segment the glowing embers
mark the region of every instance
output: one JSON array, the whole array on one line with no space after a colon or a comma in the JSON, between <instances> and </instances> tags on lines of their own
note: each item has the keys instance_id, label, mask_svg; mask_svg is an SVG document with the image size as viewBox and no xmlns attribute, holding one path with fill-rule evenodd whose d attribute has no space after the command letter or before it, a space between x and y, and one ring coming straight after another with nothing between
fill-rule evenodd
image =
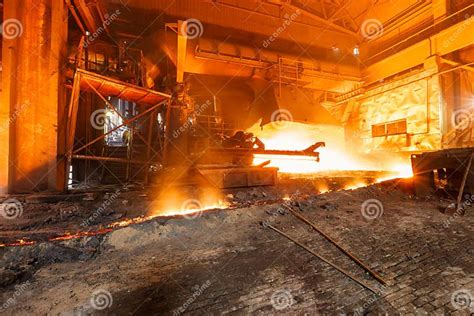
<instances>
[{"instance_id":1,"label":"glowing embers","mask_svg":"<svg viewBox=\"0 0 474 316\"><path fill-rule=\"evenodd\" d=\"M194 219L201 216L204 211L228 208L230 204L217 199L216 196L208 192L210 195L203 198L202 202L197 199L191 199L181 200L177 199L177 195L170 194L167 199L163 200L162 206L168 205L168 208L162 208L153 210L149 215L116 221L94 230L88 231L64 232L56 236L48 238L48 241L63 241L94 236L104 235L118 229L127 227L131 225L143 223L159 217L170 217L181 216L187 219ZM20 239L15 242L0 244L0 248L36 245L39 241L24 239Z\"/></svg>"},{"instance_id":2,"label":"glowing embers","mask_svg":"<svg viewBox=\"0 0 474 316\"><path fill-rule=\"evenodd\" d=\"M0 244L0 248L9 247L15 247L32 245L36 244L36 241L33 241L25 239L20 239L13 243L6 243Z\"/></svg>"}]
</instances>

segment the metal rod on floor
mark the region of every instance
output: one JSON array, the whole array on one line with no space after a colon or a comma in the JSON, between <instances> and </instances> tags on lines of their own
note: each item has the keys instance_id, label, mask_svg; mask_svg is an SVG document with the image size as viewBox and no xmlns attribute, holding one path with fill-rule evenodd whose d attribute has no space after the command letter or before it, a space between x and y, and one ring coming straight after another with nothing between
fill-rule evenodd
<instances>
[{"instance_id":1,"label":"metal rod on floor","mask_svg":"<svg viewBox=\"0 0 474 316\"><path fill-rule=\"evenodd\" d=\"M291 207L286 204L283 204L294 216L310 226L335 246L349 257L356 263L371 275L378 281L385 286L387 284L385 280L374 271L373 271L362 262L356 257L347 250L341 246L334 240L320 229L312 223L302 215Z\"/></svg>"},{"instance_id":2,"label":"metal rod on floor","mask_svg":"<svg viewBox=\"0 0 474 316\"><path fill-rule=\"evenodd\" d=\"M357 283L365 288L378 295L380 292L373 289L362 281L357 278L358 277L353 276L343 269L334 264L327 259L320 255L319 255L304 245L294 239L280 230L269 224L264 224L264 226L269 228L273 230L291 241L311 254L337 270Z\"/></svg>"},{"instance_id":3,"label":"metal rod on floor","mask_svg":"<svg viewBox=\"0 0 474 316\"><path fill-rule=\"evenodd\" d=\"M471 167L474 154L473 152L468 159L466 170L464 174L463 179L461 184L459 193L458 194L456 206L456 210L459 210L460 208L461 203L464 190L468 175L469 175Z\"/></svg>"}]
</instances>

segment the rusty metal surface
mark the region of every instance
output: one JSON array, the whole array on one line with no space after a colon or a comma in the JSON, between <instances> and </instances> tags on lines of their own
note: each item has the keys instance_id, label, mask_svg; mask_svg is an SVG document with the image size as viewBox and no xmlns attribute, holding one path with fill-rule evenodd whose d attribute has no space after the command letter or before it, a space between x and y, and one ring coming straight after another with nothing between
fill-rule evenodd
<instances>
[{"instance_id":1,"label":"rusty metal surface","mask_svg":"<svg viewBox=\"0 0 474 316\"><path fill-rule=\"evenodd\" d=\"M168 94L145 88L130 84L113 78L107 77L80 69L76 71L81 74L81 90L92 92L96 92L90 87L92 86L100 93L108 96L119 97L124 100L128 101L153 106L172 97Z\"/></svg>"}]
</instances>

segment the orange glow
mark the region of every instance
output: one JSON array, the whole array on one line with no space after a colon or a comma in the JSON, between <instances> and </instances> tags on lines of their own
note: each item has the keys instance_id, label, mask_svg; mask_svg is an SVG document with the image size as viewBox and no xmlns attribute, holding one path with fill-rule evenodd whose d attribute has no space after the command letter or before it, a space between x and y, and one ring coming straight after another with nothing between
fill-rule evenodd
<instances>
[{"instance_id":1,"label":"orange glow","mask_svg":"<svg viewBox=\"0 0 474 316\"><path fill-rule=\"evenodd\" d=\"M160 217L183 216L189 219L193 219L199 217L202 212L207 210L227 208L230 204L219 201L212 204L198 204L197 200L186 200L183 202L179 202L186 208L182 209L178 208L174 209L162 209L153 211L152 215L135 217L135 218L121 220L107 225L103 228L93 231L65 232L58 236L49 238L49 241L65 241L85 237L103 235L118 229L145 222ZM36 244L38 242L21 239L13 243L6 243L0 244L0 248L11 247L27 246ZM191 201L194 203L186 203L186 201ZM197 208L194 206L201 206Z\"/></svg>"},{"instance_id":2,"label":"orange glow","mask_svg":"<svg viewBox=\"0 0 474 316\"><path fill-rule=\"evenodd\" d=\"M357 182L350 184L344 187L344 190L353 190L370 185L369 183L361 181L357 181Z\"/></svg>"},{"instance_id":3,"label":"orange glow","mask_svg":"<svg viewBox=\"0 0 474 316\"><path fill-rule=\"evenodd\" d=\"M14 246L25 246L32 245L36 243L35 241L31 241L23 239L18 239L17 242L9 244L0 244L0 248Z\"/></svg>"},{"instance_id":4,"label":"orange glow","mask_svg":"<svg viewBox=\"0 0 474 316\"><path fill-rule=\"evenodd\" d=\"M173 216L180 215L190 217L197 217L202 212L207 210L223 208L229 207L229 203L225 202L221 192L214 188L200 188L199 192L194 194L190 194L176 188L167 188L163 193L159 194L152 208L153 210L147 215L152 216Z\"/></svg>"},{"instance_id":5,"label":"orange glow","mask_svg":"<svg viewBox=\"0 0 474 316\"><path fill-rule=\"evenodd\" d=\"M320 162L315 161L313 157L295 156L255 155L253 164L256 165L268 160L272 160L269 166L278 167L280 172L294 174L313 174L323 171L348 170L387 171L393 171L394 175L392 178L412 176L411 166L409 160L404 163L394 161L389 163L385 158L372 162L362 161L346 151L344 140L344 133L341 127L335 126L318 126L292 122L285 122L284 126L269 124L265 125L262 130L257 124L248 130L264 142L267 149L292 150L303 150L318 141L326 141L326 147L318 149L320 153Z\"/></svg>"},{"instance_id":6,"label":"orange glow","mask_svg":"<svg viewBox=\"0 0 474 316\"><path fill-rule=\"evenodd\" d=\"M329 185L324 184L320 184L317 189L318 189L318 192L322 194L325 193L329 192L330 190L328 186Z\"/></svg>"}]
</instances>

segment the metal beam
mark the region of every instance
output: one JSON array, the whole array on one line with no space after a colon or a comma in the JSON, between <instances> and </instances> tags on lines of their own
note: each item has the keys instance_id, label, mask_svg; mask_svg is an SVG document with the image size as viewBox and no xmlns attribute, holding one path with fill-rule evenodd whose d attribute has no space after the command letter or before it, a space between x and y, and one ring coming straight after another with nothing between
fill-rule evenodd
<instances>
[{"instance_id":1,"label":"metal beam","mask_svg":"<svg viewBox=\"0 0 474 316\"><path fill-rule=\"evenodd\" d=\"M85 2L84 0L77 0L75 3L77 8L85 23L88 31L93 32L97 31L99 25L93 15L89 7Z\"/></svg>"},{"instance_id":2,"label":"metal beam","mask_svg":"<svg viewBox=\"0 0 474 316\"><path fill-rule=\"evenodd\" d=\"M440 58L441 62L460 68L473 72L474 72L474 67L472 67L467 64L462 64L458 62L453 61L445 58Z\"/></svg>"},{"instance_id":3,"label":"metal beam","mask_svg":"<svg viewBox=\"0 0 474 316\"><path fill-rule=\"evenodd\" d=\"M318 21L323 23L336 30L343 32L356 38L358 37L357 33L353 31L347 29L339 25L334 23L329 20L324 19L324 18L317 15L302 8L290 3L286 3L285 5L295 10L298 10L310 17Z\"/></svg>"},{"instance_id":4,"label":"metal beam","mask_svg":"<svg viewBox=\"0 0 474 316\"><path fill-rule=\"evenodd\" d=\"M153 163L149 161L145 161L129 159L114 157L108 157L89 155L72 155L72 159L87 160L105 161L108 162L124 163L131 164L138 164L142 165L153 164Z\"/></svg>"},{"instance_id":5,"label":"metal beam","mask_svg":"<svg viewBox=\"0 0 474 316\"><path fill-rule=\"evenodd\" d=\"M65 0L65 2L74 18L78 26L81 30L84 35L86 35L86 31L84 27L82 22L77 14L76 10L72 4L71 4L70 0Z\"/></svg>"},{"instance_id":6,"label":"metal beam","mask_svg":"<svg viewBox=\"0 0 474 316\"><path fill-rule=\"evenodd\" d=\"M176 60L177 66L177 83L182 83L184 80L184 71L186 67L186 57L187 51L186 53L187 43L187 21L178 20L178 33L177 56L177 62Z\"/></svg>"},{"instance_id":7,"label":"metal beam","mask_svg":"<svg viewBox=\"0 0 474 316\"><path fill-rule=\"evenodd\" d=\"M470 18L445 29L427 39L423 40L366 68L364 75L365 82L374 82L388 77L423 64L431 56L437 55L442 56L469 46L473 44L472 37L468 34L474 34L474 21Z\"/></svg>"},{"instance_id":8,"label":"metal beam","mask_svg":"<svg viewBox=\"0 0 474 316\"><path fill-rule=\"evenodd\" d=\"M88 82L86 82L89 86L104 103L106 103L110 109L120 117L122 121L126 121L126 118L121 115L117 110L114 105L111 104L99 91ZM150 141L149 143L141 134L139 130L132 126L129 126L132 131L147 145L147 149L151 147Z\"/></svg>"}]
</instances>

